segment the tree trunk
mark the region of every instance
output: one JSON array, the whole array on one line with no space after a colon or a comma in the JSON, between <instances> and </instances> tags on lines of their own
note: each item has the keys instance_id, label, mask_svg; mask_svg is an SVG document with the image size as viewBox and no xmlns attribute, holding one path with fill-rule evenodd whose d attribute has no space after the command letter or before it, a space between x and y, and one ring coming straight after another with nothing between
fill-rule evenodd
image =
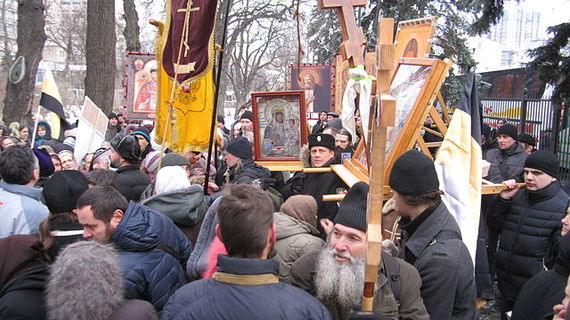
<instances>
[{"instance_id":1,"label":"tree trunk","mask_svg":"<svg viewBox=\"0 0 570 320\"><path fill-rule=\"evenodd\" d=\"M42 58L42 52L46 37L44 29L45 25L45 8L42 0L18 0L18 17L17 40L18 49L17 56L23 56L25 59L25 75L22 81L16 84L7 81L6 88L6 95L4 101L3 119L6 124L13 122L25 122L29 123L32 119L24 119L24 115L29 113L34 92L35 80L39 63Z\"/></svg>"},{"instance_id":2,"label":"tree trunk","mask_svg":"<svg viewBox=\"0 0 570 320\"><path fill-rule=\"evenodd\" d=\"M123 31L124 36L126 41L126 51L139 52L141 47L139 38L140 34L140 29L138 23L138 15L134 1L135 0L123 0L123 4L124 12L123 17L125 20L125 27Z\"/></svg>"},{"instance_id":3,"label":"tree trunk","mask_svg":"<svg viewBox=\"0 0 570 320\"><path fill-rule=\"evenodd\" d=\"M89 97L103 112L108 113L113 109L114 88L116 67L116 62L115 47L116 43L115 24L115 13L114 0L87 0L87 24L86 47L86 62L85 95Z\"/></svg>"}]
</instances>

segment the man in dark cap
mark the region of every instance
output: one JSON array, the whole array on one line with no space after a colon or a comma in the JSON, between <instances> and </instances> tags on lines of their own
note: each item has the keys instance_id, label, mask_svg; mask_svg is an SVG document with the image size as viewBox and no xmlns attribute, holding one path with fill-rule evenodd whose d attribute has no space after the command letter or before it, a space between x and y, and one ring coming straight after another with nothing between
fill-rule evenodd
<instances>
[{"instance_id":1,"label":"man in dark cap","mask_svg":"<svg viewBox=\"0 0 570 320\"><path fill-rule=\"evenodd\" d=\"M108 119L109 119L108 126L105 136L105 141L110 142L116 135L120 135L123 133L123 129L120 124L119 124L117 115L113 112L112 112L107 115Z\"/></svg>"},{"instance_id":2,"label":"man in dark cap","mask_svg":"<svg viewBox=\"0 0 570 320\"><path fill-rule=\"evenodd\" d=\"M53 262L61 249L70 244L81 240L83 232L83 228L78 222L75 215L77 202L80 196L89 188L87 180L83 174L75 170L63 170L56 173L45 182L42 194L45 202L51 213L46 220L42 222L41 237L45 249L52 262Z\"/></svg>"},{"instance_id":3,"label":"man in dark cap","mask_svg":"<svg viewBox=\"0 0 570 320\"><path fill-rule=\"evenodd\" d=\"M506 124L497 129L497 135L498 149L490 150L488 151L486 160L491 164L488 175L484 178L494 183L501 183L506 180L513 179L519 182L522 182L522 172L524 161L527 155L522 146L517 142L518 134L516 127L511 124Z\"/></svg>"},{"instance_id":4,"label":"man in dark cap","mask_svg":"<svg viewBox=\"0 0 570 320\"><path fill-rule=\"evenodd\" d=\"M313 196L317 202L318 209L317 214L318 221L317 228L320 232L321 238L326 238L322 224L331 225L335 217L338 210L338 205L334 202L323 202L323 195L328 194L334 194L342 190L346 190L346 186L334 172L305 173L301 172L297 172L281 190L283 194L286 198L292 195L299 194L304 194ZM331 134L311 134L309 137L309 154L305 155L303 161L305 167L319 168L322 167L329 167L335 161L335 138Z\"/></svg>"},{"instance_id":5,"label":"man in dark cap","mask_svg":"<svg viewBox=\"0 0 570 320\"><path fill-rule=\"evenodd\" d=\"M245 137L239 137L230 142L224 154L224 162L218 171L216 179L216 183L219 187L226 183L243 184L248 184L257 179L263 180L271 177L271 172L266 168L256 164L253 160L252 145Z\"/></svg>"},{"instance_id":6,"label":"man in dark cap","mask_svg":"<svg viewBox=\"0 0 570 320\"><path fill-rule=\"evenodd\" d=\"M228 128L225 127L225 121L223 115L217 115L217 120L216 127L222 130L223 130L224 134L229 135L230 132Z\"/></svg>"},{"instance_id":7,"label":"man in dark cap","mask_svg":"<svg viewBox=\"0 0 570 320\"><path fill-rule=\"evenodd\" d=\"M529 155L537 150L535 148L536 144L536 141L534 137L529 134L525 133L521 133L518 137L517 140L521 145L526 154Z\"/></svg>"},{"instance_id":8,"label":"man in dark cap","mask_svg":"<svg viewBox=\"0 0 570 320\"><path fill-rule=\"evenodd\" d=\"M249 141L250 143L254 143L253 126L253 114L251 111L247 110L241 115L240 120L241 125L242 137L246 137Z\"/></svg>"},{"instance_id":9,"label":"man in dark cap","mask_svg":"<svg viewBox=\"0 0 570 320\"><path fill-rule=\"evenodd\" d=\"M140 171L140 156L141 150L138 142L133 135L122 137L118 134L110 143L112 148L110 155L111 165L118 168L117 173L117 188L125 198L130 201L139 201L141 194L150 183L151 182L147 175Z\"/></svg>"},{"instance_id":10,"label":"man in dark cap","mask_svg":"<svg viewBox=\"0 0 570 320\"><path fill-rule=\"evenodd\" d=\"M390 186L394 192L394 208L397 214L401 216L399 226L402 230L401 257L414 266L418 270L422 280L421 295L431 319L477 319L476 305L476 292L473 262L467 248L462 240L461 232L455 220L441 200L442 192L439 188L439 182L433 161L422 153L416 150L409 150L396 160L390 173L389 182Z\"/></svg>"},{"instance_id":11,"label":"man in dark cap","mask_svg":"<svg viewBox=\"0 0 570 320\"><path fill-rule=\"evenodd\" d=\"M139 144L141 152L140 157L142 163L148 155L153 151L155 151L152 146L151 143L151 139L149 130L145 127L141 126L131 133L137 140Z\"/></svg>"},{"instance_id":12,"label":"man in dark cap","mask_svg":"<svg viewBox=\"0 0 570 320\"><path fill-rule=\"evenodd\" d=\"M510 188L501 192L491 207L489 221L493 226L501 228L500 241L496 259L496 263L498 283L501 294L501 311L505 313L511 310L522 287L531 277L545 268L553 267L562 227L561 221L565 216L570 198L562 189L561 185L557 179L559 175L559 162L556 156L548 151L536 151L527 157L524 166L525 188L519 188L517 184L511 181L504 182Z\"/></svg>"},{"instance_id":13,"label":"man in dark cap","mask_svg":"<svg viewBox=\"0 0 570 320\"><path fill-rule=\"evenodd\" d=\"M339 211L334 221L334 226L327 243L326 247L298 260L292 267L293 284L311 292L315 291L317 298L327 307L334 319L348 319L353 305L359 303L363 293L367 243L367 227L366 210L369 187L365 182L357 182L350 190L340 205ZM430 319L420 294L421 281L417 270L412 266L401 259L395 258L388 253L383 252L377 285L381 294L376 294L374 300L374 311L378 312L391 319Z\"/></svg>"}]
</instances>

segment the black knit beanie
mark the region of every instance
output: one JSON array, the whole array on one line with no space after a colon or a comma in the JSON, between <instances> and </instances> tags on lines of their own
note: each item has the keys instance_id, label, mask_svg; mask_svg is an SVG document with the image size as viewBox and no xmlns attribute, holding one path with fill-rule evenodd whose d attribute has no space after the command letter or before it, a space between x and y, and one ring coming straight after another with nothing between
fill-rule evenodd
<instances>
[{"instance_id":1,"label":"black knit beanie","mask_svg":"<svg viewBox=\"0 0 570 320\"><path fill-rule=\"evenodd\" d=\"M523 133L518 136L517 141L522 142L534 147L535 145L536 147L536 141L533 136L530 135L525 133Z\"/></svg>"},{"instance_id":2,"label":"black knit beanie","mask_svg":"<svg viewBox=\"0 0 570 320\"><path fill-rule=\"evenodd\" d=\"M357 229L364 232L367 232L367 199L369 191L369 185L363 182L358 182L351 187L343 200L340 204L338 212L334 221L335 224L341 224L341 225Z\"/></svg>"},{"instance_id":3,"label":"black knit beanie","mask_svg":"<svg viewBox=\"0 0 570 320\"><path fill-rule=\"evenodd\" d=\"M248 139L244 137L238 137L228 144L226 151L233 155L238 157L242 159L250 159L253 157L252 150L252 146Z\"/></svg>"},{"instance_id":4,"label":"black knit beanie","mask_svg":"<svg viewBox=\"0 0 570 320\"><path fill-rule=\"evenodd\" d=\"M537 151L527 156L524 166L526 168L530 168L539 170L557 179L559 175L559 161L553 153L549 151Z\"/></svg>"},{"instance_id":5,"label":"black knit beanie","mask_svg":"<svg viewBox=\"0 0 570 320\"><path fill-rule=\"evenodd\" d=\"M241 115L240 120L243 119L247 119L253 122L253 115L251 111L246 111Z\"/></svg>"},{"instance_id":6,"label":"black knit beanie","mask_svg":"<svg viewBox=\"0 0 570 320\"><path fill-rule=\"evenodd\" d=\"M84 175L78 171L74 170L64 170L57 172L44 183L42 192L47 206L51 213L56 213L69 212L76 207L77 202L79 198L88 188L88 182Z\"/></svg>"},{"instance_id":7,"label":"black knit beanie","mask_svg":"<svg viewBox=\"0 0 570 320\"><path fill-rule=\"evenodd\" d=\"M506 135L511 137L516 140L517 140L518 134L517 130L515 126L511 124L505 124L497 130L497 135Z\"/></svg>"},{"instance_id":8,"label":"black knit beanie","mask_svg":"<svg viewBox=\"0 0 570 320\"><path fill-rule=\"evenodd\" d=\"M439 190L439 182L433 161L424 154L416 150L409 150L403 154L397 159L392 168L389 179L389 184L392 189L403 195L418 195Z\"/></svg>"},{"instance_id":9,"label":"black knit beanie","mask_svg":"<svg viewBox=\"0 0 570 320\"><path fill-rule=\"evenodd\" d=\"M311 134L308 139L309 141L309 149L316 146L320 146L328 148L332 150L335 150L335 139L332 135L328 134Z\"/></svg>"}]
</instances>

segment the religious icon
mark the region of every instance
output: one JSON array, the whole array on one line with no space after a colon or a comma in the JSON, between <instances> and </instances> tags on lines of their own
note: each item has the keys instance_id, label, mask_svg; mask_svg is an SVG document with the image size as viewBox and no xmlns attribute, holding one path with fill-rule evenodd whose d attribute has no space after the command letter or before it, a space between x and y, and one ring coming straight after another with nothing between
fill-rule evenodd
<instances>
[{"instance_id":1,"label":"religious icon","mask_svg":"<svg viewBox=\"0 0 570 320\"><path fill-rule=\"evenodd\" d=\"M306 104L305 108L307 112L311 112L332 111L331 107L332 80L332 67L328 64L303 64L299 65L290 65L290 90L303 90Z\"/></svg>"},{"instance_id":2,"label":"religious icon","mask_svg":"<svg viewBox=\"0 0 570 320\"><path fill-rule=\"evenodd\" d=\"M252 93L252 102L254 121L254 148L256 160L298 160L300 157L300 150L302 145L306 143L307 132L305 110L304 92L300 91L291 91L287 92L274 92Z\"/></svg>"},{"instance_id":3,"label":"religious icon","mask_svg":"<svg viewBox=\"0 0 570 320\"><path fill-rule=\"evenodd\" d=\"M157 69L157 62L154 54L130 53L127 56L125 67L126 80L125 84L126 88L125 92L126 98L127 113L126 118L131 119L154 119L157 105L157 86L158 82Z\"/></svg>"}]
</instances>

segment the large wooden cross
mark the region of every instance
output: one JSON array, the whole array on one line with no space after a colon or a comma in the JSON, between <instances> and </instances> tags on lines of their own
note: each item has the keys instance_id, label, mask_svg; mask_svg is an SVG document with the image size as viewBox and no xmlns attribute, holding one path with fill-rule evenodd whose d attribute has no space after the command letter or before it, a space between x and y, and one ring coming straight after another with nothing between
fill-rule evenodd
<instances>
[{"instance_id":1,"label":"large wooden cross","mask_svg":"<svg viewBox=\"0 0 570 320\"><path fill-rule=\"evenodd\" d=\"M361 6L365 6L368 4L368 0L317 0L320 9L336 9L340 20L343 39L344 40L340 48L344 59L349 61L351 67L358 65L364 65L364 52L366 40L362 28L357 26L354 14L354 7Z\"/></svg>"}]
</instances>

